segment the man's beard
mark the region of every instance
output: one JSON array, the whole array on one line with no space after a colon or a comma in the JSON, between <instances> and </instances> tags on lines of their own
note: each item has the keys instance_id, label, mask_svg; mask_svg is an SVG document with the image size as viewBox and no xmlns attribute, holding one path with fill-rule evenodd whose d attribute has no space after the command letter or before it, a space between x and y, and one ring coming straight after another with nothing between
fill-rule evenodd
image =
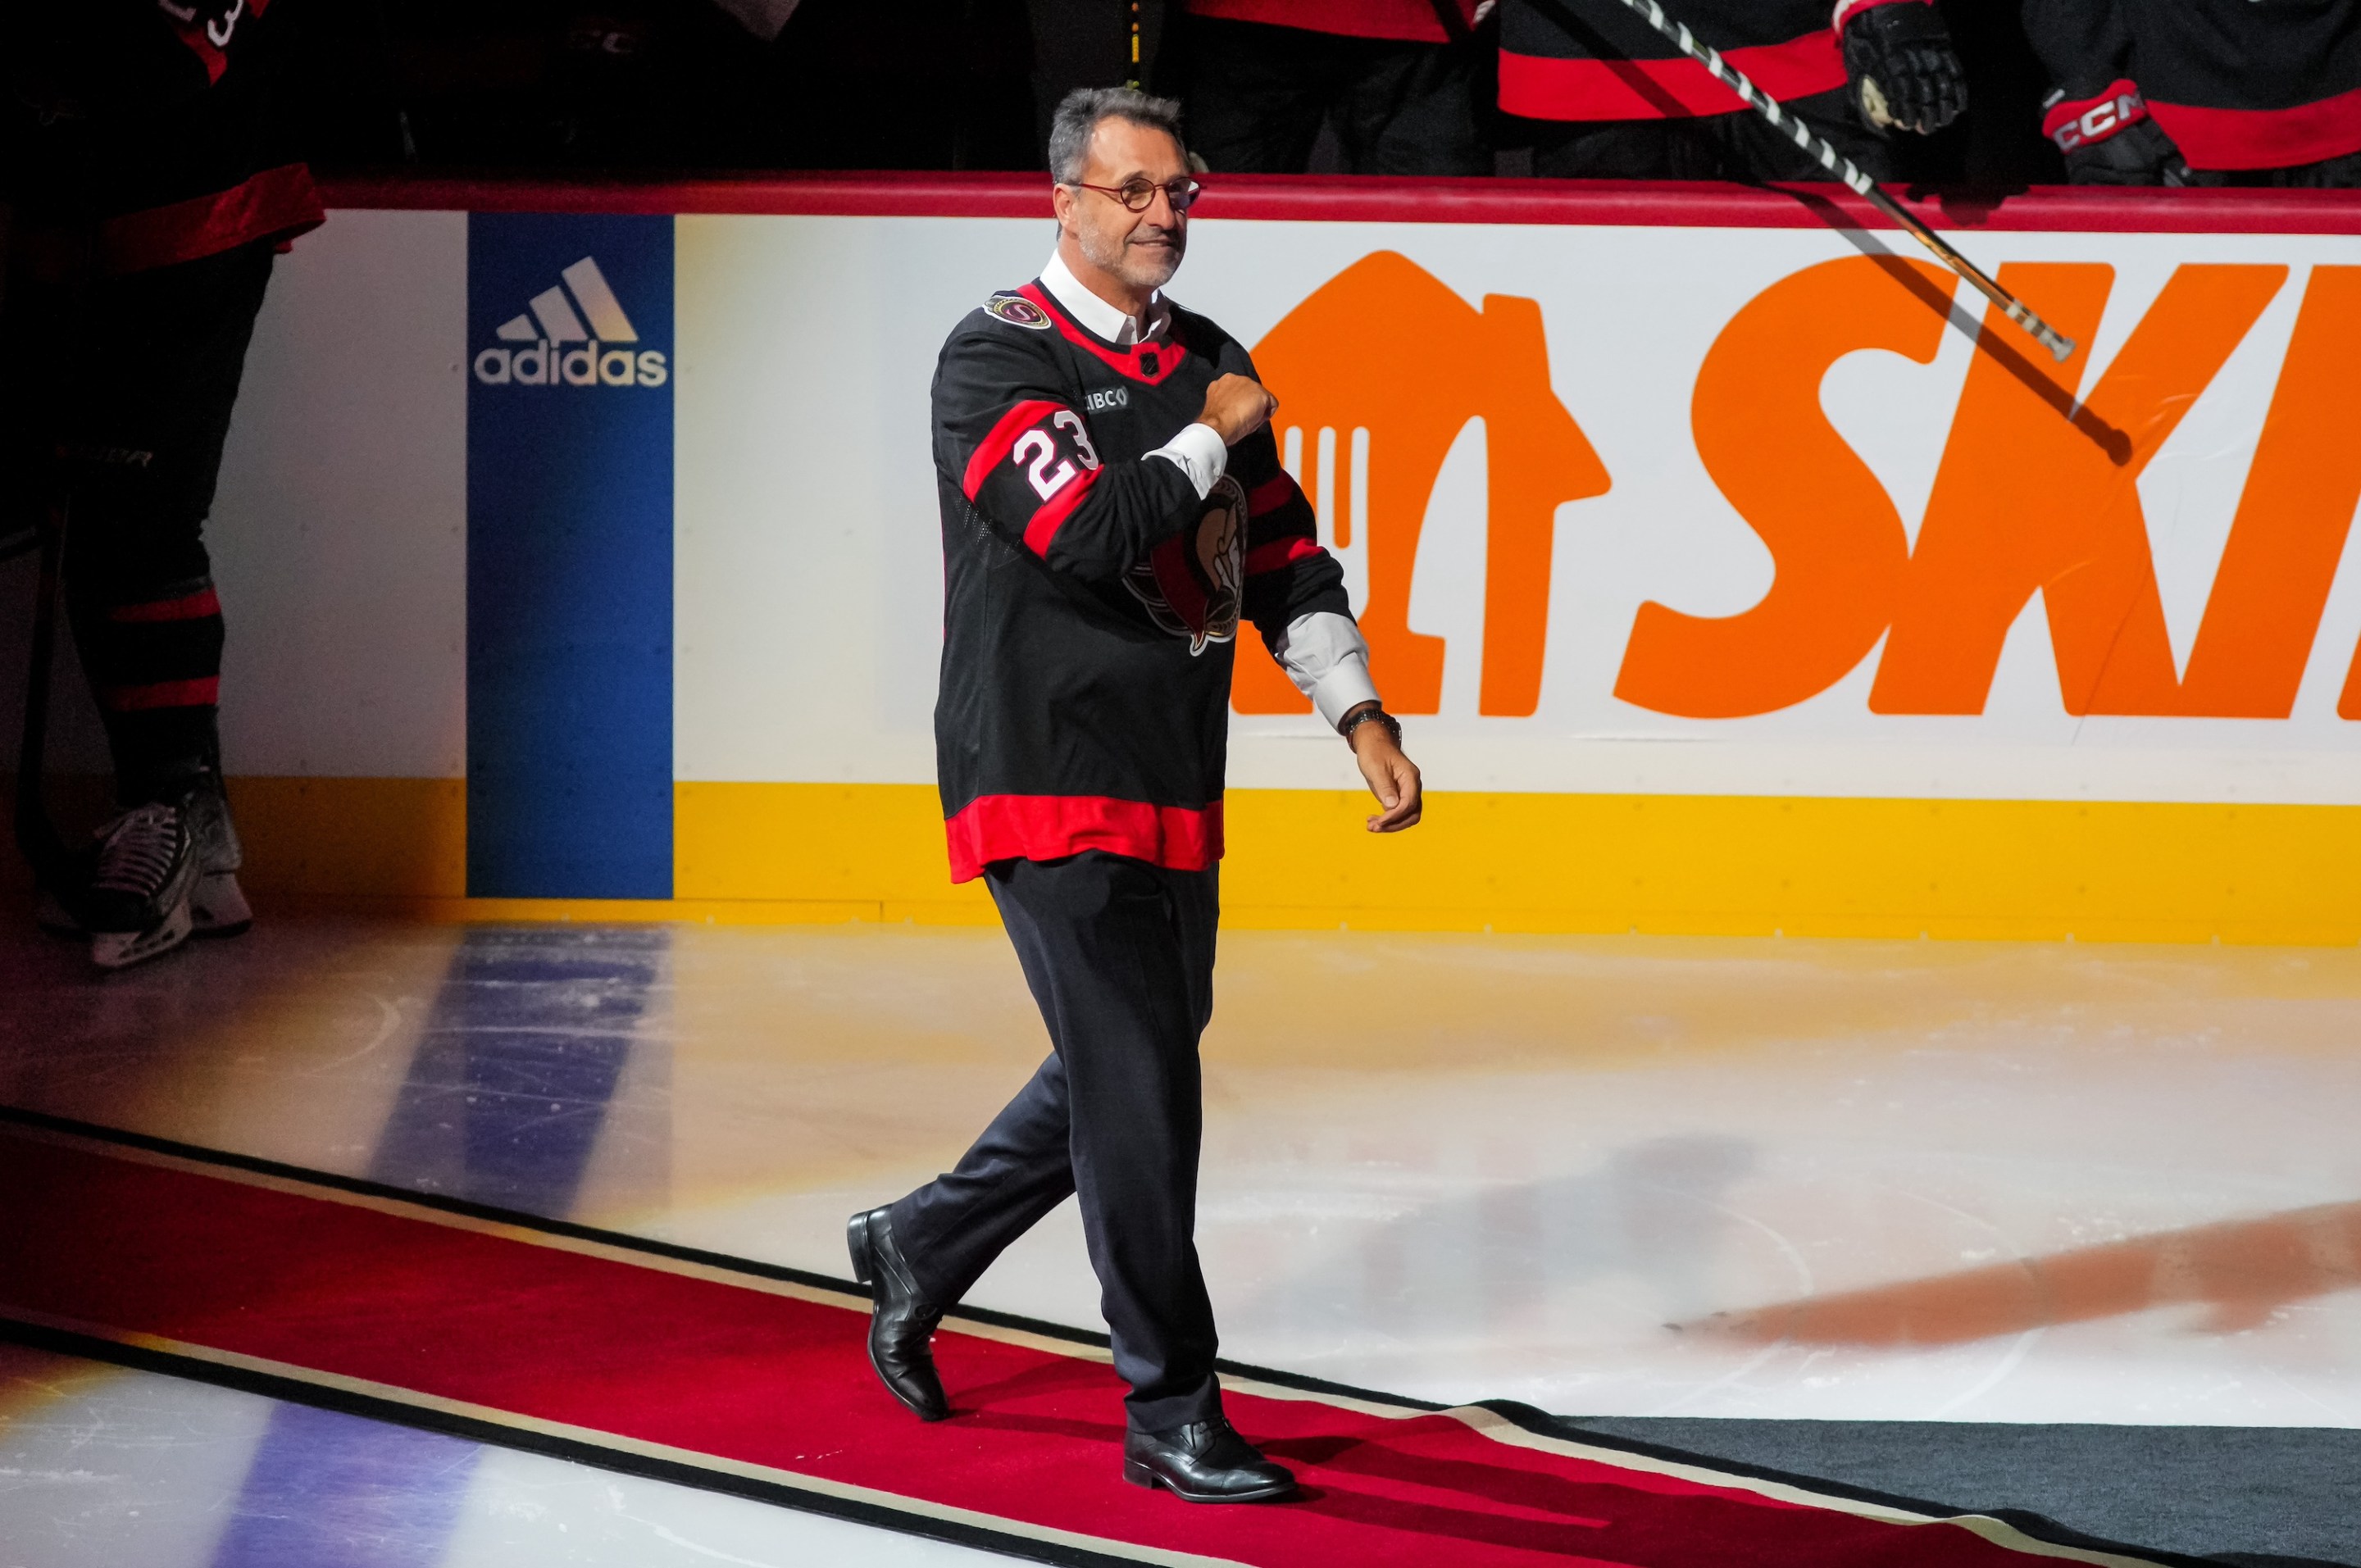
<instances>
[{"instance_id":1,"label":"man's beard","mask_svg":"<svg viewBox=\"0 0 2361 1568\"><path fill-rule=\"evenodd\" d=\"M1170 248L1153 251L1135 251L1128 241L1140 231L1134 229L1110 246L1103 246L1096 236L1085 232L1078 236L1085 258L1135 288L1159 289L1176 273L1185 249L1185 238L1182 230L1162 230Z\"/></svg>"}]
</instances>

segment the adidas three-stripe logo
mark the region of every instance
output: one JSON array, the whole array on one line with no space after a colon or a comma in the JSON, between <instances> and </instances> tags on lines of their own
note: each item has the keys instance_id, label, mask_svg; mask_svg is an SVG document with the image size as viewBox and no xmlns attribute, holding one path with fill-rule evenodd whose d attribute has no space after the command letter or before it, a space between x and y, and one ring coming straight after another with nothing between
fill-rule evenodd
<instances>
[{"instance_id":1,"label":"adidas three-stripe logo","mask_svg":"<svg viewBox=\"0 0 2361 1568\"><path fill-rule=\"evenodd\" d=\"M587 256L562 269L560 281L531 298L526 310L497 326L494 335L503 343L525 345L513 348L496 345L480 350L472 362L476 378L485 385L662 386L669 374L664 354L657 350L632 350L615 345L638 343L638 334L595 259Z\"/></svg>"}]
</instances>

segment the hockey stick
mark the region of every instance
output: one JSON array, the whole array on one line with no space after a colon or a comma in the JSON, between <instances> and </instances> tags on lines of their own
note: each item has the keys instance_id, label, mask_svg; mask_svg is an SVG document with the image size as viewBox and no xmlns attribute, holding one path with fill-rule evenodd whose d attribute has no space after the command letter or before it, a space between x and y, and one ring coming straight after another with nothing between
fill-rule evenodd
<instances>
[{"instance_id":1,"label":"hockey stick","mask_svg":"<svg viewBox=\"0 0 2361 1568\"><path fill-rule=\"evenodd\" d=\"M1745 76L1724 61L1717 50L1698 43L1685 26L1669 18L1657 0L1621 0L1623 4L1700 64L1838 178L1913 236L1946 266L1974 287L2061 363L2072 355L2076 344L2048 324L1900 205L1824 138L1796 119Z\"/></svg>"},{"instance_id":2,"label":"hockey stick","mask_svg":"<svg viewBox=\"0 0 2361 1568\"><path fill-rule=\"evenodd\" d=\"M13 825L16 844L42 886L54 890L67 860L64 845L49 816L43 794L49 701L50 694L56 610L66 516L64 505L58 504L38 532L40 551L38 587L23 707Z\"/></svg>"}]
</instances>

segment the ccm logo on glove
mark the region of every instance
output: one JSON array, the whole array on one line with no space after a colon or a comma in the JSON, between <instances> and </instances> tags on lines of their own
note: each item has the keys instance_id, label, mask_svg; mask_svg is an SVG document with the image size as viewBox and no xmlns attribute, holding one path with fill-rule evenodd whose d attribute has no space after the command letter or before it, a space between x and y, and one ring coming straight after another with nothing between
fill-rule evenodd
<instances>
[{"instance_id":1,"label":"ccm logo on glove","mask_svg":"<svg viewBox=\"0 0 2361 1568\"><path fill-rule=\"evenodd\" d=\"M2079 148L2104 141L2123 130L2149 119L2148 110L2136 86L2128 80L2118 80L2093 98L2054 102L2044 115L2043 131L2062 151L2070 152Z\"/></svg>"}]
</instances>

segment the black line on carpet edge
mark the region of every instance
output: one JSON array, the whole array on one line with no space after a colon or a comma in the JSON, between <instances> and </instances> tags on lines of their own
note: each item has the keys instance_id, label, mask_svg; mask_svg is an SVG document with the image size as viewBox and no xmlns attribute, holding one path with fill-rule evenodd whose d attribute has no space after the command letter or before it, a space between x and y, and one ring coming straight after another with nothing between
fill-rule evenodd
<instances>
[{"instance_id":1,"label":"black line on carpet edge","mask_svg":"<svg viewBox=\"0 0 2361 1568\"><path fill-rule=\"evenodd\" d=\"M843 1295L865 1301L869 1293L854 1281L461 1199L0 1104L0 1123L9 1123L441 1212ZM2043 1516L2018 1509L1969 1509L1585 1429L1575 1418L1555 1416L1513 1400L1481 1400L1473 1402L1533 1434L1776 1484L1823 1496L1918 1512L1938 1519L1973 1515L2000 1519L2037 1541L2137 1557L2169 1568L2218 1568L2218 1562L2092 1537ZM1223 1359L1215 1362L1218 1372L1307 1393L1357 1399L1430 1413L1450 1409L1448 1405ZM1104 1349L1110 1343L1107 1334L994 1310L961 1306L945 1316ZM1072 1562L1126 1561L1089 1556ZM409 1411L392 1401L369 1401ZM483 1440L512 1447L503 1437Z\"/></svg>"},{"instance_id":2,"label":"black line on carpet edge","mask_svg":"<svg viewBox=\"0 0 2361 1568\"><path fill-rule=\"evenodd\" d=\"M851 1522L1071 1568L1104 1568L1140 1560L980 1527L620 1449L192 1356L0 1316L0 1337L27 1346L440 1434L498 1448L532 1453L592 1467L843 1519ZM2218 1568L2223 1559L2202 1559L2091 1537L2041 1516L2016 1509L1981 1510L2046 1543L2125 1555L2167 1568ZM1573 1422L1511 1401L1482 1401L1480 1406L1538 1435L1674 1462L1693 1463L1709 1456L1586 1431ZM1713 1459L1704 1467L1820 1493L1932 1514L1936 1523L1962 1515L1943 1506L1748 1464Z\"/></svg>"},{"instance_id":3,"label":"black line on carpet edge","mask_svg":"<svg viewBox=\"0 0 2361 1568\"><path fill-rule=\"evenodd\" d=\"M230 1366L199 1357L31 1323L0 1314L0 1338L30 1347L219 1387L231 1390L429 1431L497 1448L532 1453L598 1469L739 1497L1067 1568L1131 1568L1142 1559L1031 1538L714 1469L311 1383L299 1378Z\"/></svg>"},{"instance_id":4,"label":"black line on carpet edge","mask_svg":"<svg viewBox=\"0 0 2361 1568\"><path fill-rule=\"evenodd\" d=\"M769 1280L830 1291L866 1303L871 1293L853 1280L489 1204L94 1124L0 1103L0 1121L237 1170L613 1247ZM1215 1362L1218 1372L1308 1393L1351 1398L1427 1412L1444 1410L1446 1405L1224 1359ZM1105 1350L1111 1347L1107 1333L991 1309L962 1305L948 1310L944 1316Z\"/></svg>"},{"instance_id":5,"label":"black line on carpet edge","mask_svg":"<svg viewBox=\"0 0 2361 1568\"><path fill-rule=\"evenodd\" d=\"M2042 1543L2115 1553L2168 1568L2219 1568L2219 1561L2089 1535L2038 1513L2015 1508L1968 1508L1657 1443L1587 1429L1577 1418L1556 1416L1511 1399L1484 1399L1474 1404L1535 1435L1701 1468L1710 1472L1788 1486L1815 1495L1916 1512L1938 1521L1973 1517L1996 1519Z\"/></svg>"}]
</instances>

